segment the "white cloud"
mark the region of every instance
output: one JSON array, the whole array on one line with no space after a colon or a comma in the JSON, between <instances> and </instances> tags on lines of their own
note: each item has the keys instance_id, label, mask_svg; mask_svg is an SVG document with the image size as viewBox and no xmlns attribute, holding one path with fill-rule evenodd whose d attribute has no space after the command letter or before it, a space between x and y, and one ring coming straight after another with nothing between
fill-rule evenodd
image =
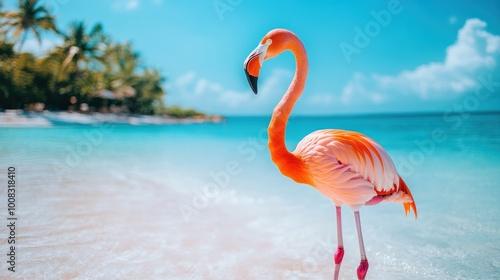
<instances>
[{"instance_id":1,"label":"white cloud","mask_svg":"<svg viewBox=\"0 0 500 280\"><path fill-rule=\"evenodd\" d=\"M259 93L265 97L261 100L269 100L273 98L273 97L277 97L281 98L281 96L285 93L287 84L282 83L285 81L289 81L293 75L290 70L277 68L272 71L270 77L266 78L262 84L259 89Z\"/></svg>"},{"instance_id":2,"label":"white cloud","mask_svg":"<svg viewBox=\"0 0 500 280\"><path fill-rule=\"evenodd\" d=\"M116 0L113 4L113 8L117 10L134 10L138 8L140 3L140 1L138 0Z\"/></svg>"},{"instance_id":3,"label":"white cloud","mask_svg":"<svg viewBox=\"0 0 500 280\"><path fill-rule=\"evenodd\" d=\"M318 93L307 96L304 96L304 98L306 98L305 102L311 105L316 105L331 104L337 102L336 98L335 97L332 93Z\"/></svg>"},{"instance_id":4,"label":"white cloud","mask_svg":"<svg viewBox=\"0 0 500 280\"><path fill-rule=\"evenodd\" d=\"M140 6L144 1L145 0L115 0L113 3L113 9L118 10L124 10L129 11L138 9ZM151 2L156 5L161 5L163 2L163 0L148 0Z\"/></svg>"},{"instance_id":5,"label":"white cloud","mask_svg":"<svg viewBox=\"0 0 500 280\"><path fill-rule=\"evenodd\" d=\"M368 75L361 73L355 73L351 79L343 88L340 99L345 104L351 103L357 100L369 100L373 103L381 103L391 99L395 96L403 94L417 97L423 100L453 98L471 91L478 85L477 78L481 74L493 71L500 57L500 37L485 31L486 23L478 19L469 19L459 31L456 42L447 48L445 60L441 62L433 62L419 66L412 70L406 70L394 76L375 73Z\"/></svg>"},{"instance_id":6,"label":"white cloud","mask_svg":"<svg viewBox=\"0 0 500 280\"><path fill-rule=\"evenodd\" d=\"M272 107L276 105L278 101L286 90L292 76L292 72L284 69L274 69L268 78L261 78L259 90L259 94L256 96L252 93L249 86L247 90L240 91L228 88L218 83L203 77L199 77L195 72L188 72L176 79L174 82L175 87L171 90L172 94L167 99L167 103L174 102L186 107L192 107L206 112L236 114L268 114L272 112Z\"/></svg>"},{"instance_id":7,"label":"white cloud","mask_svg":"<svg viewBox=\"0 0 500 280\"><path fill-rule=\"evenodd\" d=\"M177 78L175 82L177 87L181 87L181 88L185 87L195 79L196 75L197 74L193 71L190 71L181 76L182 77Z\"/></svg>"}]
</instances>

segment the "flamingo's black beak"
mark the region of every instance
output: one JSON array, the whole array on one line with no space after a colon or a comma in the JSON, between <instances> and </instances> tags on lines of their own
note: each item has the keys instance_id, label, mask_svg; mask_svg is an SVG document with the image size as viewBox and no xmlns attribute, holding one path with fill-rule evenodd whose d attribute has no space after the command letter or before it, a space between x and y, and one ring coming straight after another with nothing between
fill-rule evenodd
<instances>
[{"instance_id":1,"label":"flamingo's black beak","mask_svg":"<svg viewBox=\"0 0 500 280\"><path fill-rule=\"evenodd\" d=\"M258 91L257 86L257 84L258 78L261 66L261 60L264 60L260 57L262 56L262 52L259 52L259 49L256 49L248 56L244 63L244 68L246 76L252 90L256 95Z\"/></svg>"},{"instance_id":2,"label":"flamingo's black beak","mask_svg":"<svg viewBox=\"0 0 500 280\"><path fill-rule=\"evenodd\" d=\"M245 74L253 92L257 94L258 91L257 86L258 78L261 66L266 58L267 51L269 46L271 45L272 41L271 39L267 39L264 43L260 43L255 50L251 52L249 56L246 59L244 63Z\"/></svg>"},{"instance_id":3,"label":"flamingo's black beak","mask_svg":"<svg viewBox=\"0 0 500 280\"><path fill-rule=\"evenodd\" d=\"M245 73L249 84L253 92L256 94L258 93L257 82L259 77L253 76L249 73L247 69L245 69Z\"/></svg>"}]
</instances>

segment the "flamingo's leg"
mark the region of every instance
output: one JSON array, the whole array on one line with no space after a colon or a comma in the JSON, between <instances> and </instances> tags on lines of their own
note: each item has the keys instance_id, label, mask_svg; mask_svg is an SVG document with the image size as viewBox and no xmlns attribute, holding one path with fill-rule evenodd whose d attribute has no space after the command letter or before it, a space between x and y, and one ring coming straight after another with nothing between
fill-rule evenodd
<instances>
[{"instance_id":1,"label":"flamingo's leg","mask_svg":"<svg viewBox=\"0 0 500 280\"><path fill-rule=\"evenodd\" d=\"M357 229L359 245L361 258L360 264L357 270L357 275L359 280L364 280L369 266L366 255L362 233L359 211L354 211L355 220Z\"/></svg>"},{"instance_id":2,"label":"flamingo's leg","mask_svg":"<svg viewBox=\"0 0 500 280\"><path fill-rule=\"evenodd\" d=\"M340 267L344 254L343 240L342 233L341 211L341 206L336 206L336 212L337 230L337 234L338 248L334 255L335 268L334 279L337 280L339 275Z\"/></svg>"}]
</instances>

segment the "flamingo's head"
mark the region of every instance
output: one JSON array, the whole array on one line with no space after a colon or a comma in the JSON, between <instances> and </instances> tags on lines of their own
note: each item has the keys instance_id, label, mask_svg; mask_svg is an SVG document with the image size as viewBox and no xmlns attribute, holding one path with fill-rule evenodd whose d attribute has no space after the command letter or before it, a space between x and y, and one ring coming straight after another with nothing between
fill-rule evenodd
<instances>
[{"instance_id":1,"label":"flamingo's head","mask_svg":"<svg viewBox=\"0 0 500 280\"><path fill-rule=\"evenodd\" d=\"M244 67L247 78L250 85L254 93L257 94L257 82L259 74L260 69L265 59L266 60L272 58L276 56L280 53L286 48L283 44L287 41L286 36L291 32L284 29L274 29L264 36L264 37L256 48L250 54L246 59L244 63Z\"/></svg>"},{"instance_id":2,"label":"flamingo's head","mask_svg":"<svg viewBox=\"0 0 500 280\"><path fill-rule=\"evenodd\" d=\"M250 85L254 93L257 94L257 82L261 66L262 66L263 62L266 57L269 46L272 44L272 40L268 38L265 41L260 43L257 47L247 58L244 63L244 67L247 78Z\"/></svg>"}]
</instances>

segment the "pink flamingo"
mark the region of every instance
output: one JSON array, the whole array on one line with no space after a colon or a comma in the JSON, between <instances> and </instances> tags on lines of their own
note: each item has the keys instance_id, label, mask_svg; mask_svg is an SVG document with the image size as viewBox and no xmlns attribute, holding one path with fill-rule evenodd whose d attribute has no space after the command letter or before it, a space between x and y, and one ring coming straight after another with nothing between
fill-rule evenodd
<instances>
[{"instance_id":1,"label":"pink flamingo","mask_svg":"<svg viewBox=\"0 0 500 280\"><path fill-rule=\"evenodd\" d=\"M344 254L341 217L341 206L345 204L353 210L357 229L361 260L357 272L358 279L364 279L368 270L368 263L363 241L359 211L363 205L373 205L383 202L397 202L403 204L406 216L412 208L416 219L417 211L411 192L403 180L398 174L394 164L386 151L377 143L365 135L355 132L339 130L321 130L313 132L300 141L293 152L288 151L285 144L285 132L288 119L294 105L302 93L305 85L308 69L308 63L306 51L300 39L292 32L282 29L275 29L266 34L258 46L247 58L244 63L244 67L248 81L253 91L257 95L257 81L260 69L264 61L275 57L288 49L294 54L296 61L296 69L294 77L288 89L274 110L268 129L269 138L268 145L272 160L277 166L282 174L299 183L308 184L330 199L336 207L337 233L338 247L334 255L335 268L334 279L338 279L341 264Z\"/></svg>"}]
</instances>

